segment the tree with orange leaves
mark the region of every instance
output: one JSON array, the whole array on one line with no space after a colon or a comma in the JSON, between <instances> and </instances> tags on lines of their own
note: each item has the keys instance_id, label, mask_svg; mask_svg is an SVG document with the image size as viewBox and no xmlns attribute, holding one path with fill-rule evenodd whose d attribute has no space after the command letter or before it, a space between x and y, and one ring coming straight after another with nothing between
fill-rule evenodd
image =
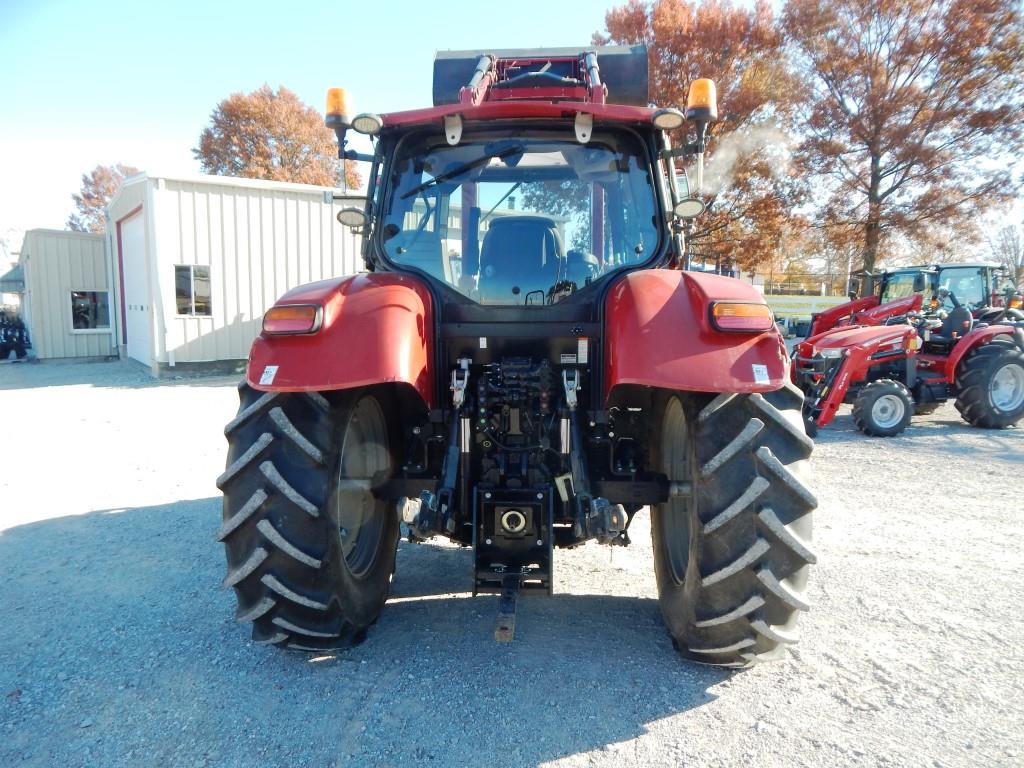
<instances>
[{"instance_id":1,"label":"tree with orange leaves","mask_svg":"<svg viewBox=\"0 0 1024 768\"><path fill-rule=\"evenodd\" d=\"M1019 156L1024 128L1021 112L1024 93L1022 20L1019 0L789 0L783 15L783 23L810 98L802 148L811 170L828 182L821 218L835 239L858 244L863 270L873 271L879 258L900 239L926 246L932 238L955 239L986 208L1005 201L1017 187L1006 163Z\"/></svg>"},{"instance_id":2,"label":"tree with orange leaves","mask_svg":"<svg viewBox=\"0 0 1024 768\"><path fill-rule=\"evenodd\" d=\"M135 167L118 164L110 166L97 165L90 173L82 175L82 185L80 193L72 195L76 210L67 220L67 227L73 231L100 233L105 232L106 208L110 200L120 188L125 178L139 172Z\"/></svg>"},{"instance_id":3,"label":"tree with orange leaves","mask_svg":"<svg viewBox=\"0 0 1024 768\"><path fill-rule=\"evenodd\" d=\"M698 77L710 77L717 83L720 121L711 127L704 198L710 212L698 220L691 241L695 256L709 260L734 259L745 272L774 258L793 219L792 210L801 197L799 177L789 168L788 134L791 129L796 84L786 65L782 32L767 2L759 0L752 10L734 7L728 0L657 0L650 4L633 0L606 13L607 35L595 34L594 44L647 44L653 97L660 106L683 106L689 84ZM673 145L686 143L685 128L674 133Z\"/></svg>"},{"instance_id":4,"label":"tree with orange leaves","mask_svg":"<svg viewBox=\"0 0 1024 768\"><path fill-rule=\"evenodd\" d=\"M337 170L337 150L333 132L326 127L322 116L313 108L306 105L290 90L281 86L276 92L265 85L250 94L235 93L219 103L211 117L211 125L203 130L198 147L192 150L205 173L337 187L341 180ZM353 188L359 187L359 177L352 162L345 161L346 185Z\"/></svg>"}]
</instances>

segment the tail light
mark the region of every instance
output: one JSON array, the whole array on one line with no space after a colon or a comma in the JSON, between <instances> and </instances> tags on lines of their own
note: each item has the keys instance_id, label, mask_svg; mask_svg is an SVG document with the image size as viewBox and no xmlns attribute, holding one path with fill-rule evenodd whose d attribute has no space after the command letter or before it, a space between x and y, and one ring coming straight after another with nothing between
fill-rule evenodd
<instances>
[{"instance_id":1,"label":"tail light","mask_svg":"<svg viewBox=\"0 0 1024 768\"><path fill-rule=\"evenodd\" d=\"M766 304L738 302L713 302L710 308L710 319L713 326L720 331L757 333L770 330L774 324L772 311Z\"/></svg>"},{"instance_id":2,"label":"tail light","mask_svg":"<svg viewBox=\"0 0 1024 768\"><path fill-rule=\"evenodd\" d=\"M314 333L320 328L322 320L322 307L314 305L283 305L271 308L265 315L263 321L263 331L268 334L276 335L291 334L305 334Z\"/></svg>"}]
</instances>

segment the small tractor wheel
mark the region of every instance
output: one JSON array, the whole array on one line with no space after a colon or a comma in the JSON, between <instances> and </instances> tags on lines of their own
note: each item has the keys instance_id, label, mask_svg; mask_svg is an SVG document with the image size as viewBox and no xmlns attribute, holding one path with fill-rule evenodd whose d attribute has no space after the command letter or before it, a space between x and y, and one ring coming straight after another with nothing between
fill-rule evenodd
<instances>
[{"instance_id":1,"label":"small tractor wheel","mask_svg":"<svg viewBox=\"0 0 1024 768\"><path fill-rule=\"evenodd\" d=\"M997 338L970 351L958 368L956 375L957 396L955 405L964 420L974 426L986 428L1004 428L1014 425L1024 416L1024 354L1011 338Z\"/></svg>"},{"instance_id":2,"label":"small tractor wheel","mask_svg":"<svg viewBox=\"0 0 1024 768\"><path fill-rule=\"evenodd\" d=\"M252 637L258 643L307 650L325 650L359 643L384 606L393 572L399 529L396 511L385 501L374 497L370 486L390 476L395 465L392 449L396 444L384 401L366 390L341 393L329 400L317 393L260 393L243 384L240 388L241 409L224 430L229 443L227 468L216 483L224 493L223 522L217 538L225 544L228 569L224 584L234 588L238 604L236 619L253 624Z\"/></svg>"},{"instance_id":3,"label":"small tractor wheel","mask_svg":"<svg viewBox=\"0 0 1024 768\"><path fill-rule=\"evenodd\" d=\"M796 642L798 613L808 609L805 593L809 566L817 561L810 547L813 511L818 501L801 479L814 444L805 433L801 415L802 393L789 383L781 390L764 394L720 395L710 401L702 395L666 393L656 400L653 450L657 467L673 483L689 483L690 493L652 507L652 531L659 601L664 621L681 655L706 664L742 667L783 656L787 645Z\"/></svg>"},{"instance_id":4,"label":"small tractor wheel","mask_svg":"<svg viewBox=\"0 0 1024 768\"><path fill-rule=\"evenodd\" d=\"M855 424L865 435L887 437L899 435L908 427L914 412L914 402L910 393L902 383L889 379L879 379L864 386L855 400L852 413Z\"/></svg>"}]
</instances>

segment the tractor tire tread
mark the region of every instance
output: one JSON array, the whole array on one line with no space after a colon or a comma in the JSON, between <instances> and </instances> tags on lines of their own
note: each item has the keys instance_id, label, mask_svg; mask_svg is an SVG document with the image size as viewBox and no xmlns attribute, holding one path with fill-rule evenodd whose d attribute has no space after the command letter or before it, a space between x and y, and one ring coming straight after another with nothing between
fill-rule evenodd
<instances>
[{"instance_id":1,"label":"tractor tire tread","mask_svg":"<svg viewBox=\"0 0 1024 768\"><path fill-rule=\"evenodd\" d=\"M956 397L954 405L964 420L972 426L990 429L1001 429L1013 426L1024 417L1024 402L1008 413L998 410L990 398L988 382L998 368L1014 361L1024 369L1024 351L1020 350L1012 338L996 337L969 351L961 362L955 375Z\"/></svg>"},{"instance_id":2,"label":"tractor tire tread","mask_svg":"<svg viewBox=\"0 0 1024 768\"><path fill-rule=\"evenodd\" d=\"M805 595L808 570L818 559L811 547L811 514L818 501L804 480L805 465L814 446L803 428L803 392L790 383L779 390L762 394L719 396L712 399L685 393L674 395L691 404L686 409L693 447L692 467L697 518L690 542L691 559L685 583L674 582L664 549L670 538L654 523L657 574L661 607L675 646L683 656L704 663L730 667L749 666L777 656L780 648L795 642L797 617L809 608ZM656 509L655 515L669 514L668 504ZM696 575L691 583L689 574L696 564Z\"/></svg>"},{"instance_id":3,"label":"tractor tire tread","mask_svg":"<svg viewBox=\"0 0 1024 768\"><path fill-rule=\"evenodd\" d=\"M225 547L228 564L224 585L234 589L237 600L236 621L251 625L253 642L283 648L307 647L316 650L343 648L358 643L377 616L368 609L357 618L347 614L338 595L337 559L341 556L330 543L331 515L326 512L332 466L337 462L336 418L355 398L337 398L335 403L317 393L261 393L244 384L239 387L240 410L225 430L229 445L227 468L217 481L224 493L223 521L216 537ZM392 572L393 552L384 564Z\"/></svg>"},{"instance_id":4,"label":"tractor tire tread","mask_svg":"<svg viewBox=\"0 0 1024 768\"><path fill-rule=\"evenodd\" d=\"M894 437L905 431L910 424L914 411L914 401L908 389L901 382L891 379L883 378L868 383L859 392L854 402L852 410L852 418L857 428L866 435L878 437ZM881 396L887 389L902 399L906 409L903 418L900 423L888 428L878 428L869 415L877 395Z\"/></svg>"}]
</instances>

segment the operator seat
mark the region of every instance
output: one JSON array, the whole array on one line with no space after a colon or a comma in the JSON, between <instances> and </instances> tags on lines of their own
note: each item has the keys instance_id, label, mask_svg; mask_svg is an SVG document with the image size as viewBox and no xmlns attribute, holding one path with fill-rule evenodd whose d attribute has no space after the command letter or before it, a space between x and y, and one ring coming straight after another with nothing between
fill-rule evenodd
<instances>
[{"instance_id":1,"label":"operator seat","mask_svg":"<svg viewBox=\"0 0 1024 768\"><path fill-rule=\"evenodd\" d=\"M582 250L575 249L567 251L566 258L566 279L575 283L577 290L583 288L589 280L595 279L600 270L599 262L595 256Z\"/></svg>"},{"instance_id":2,"label":"operator seat","mask_svg":"<svg viewBox=\"0 0 1024 768\"><path fill-rule=\"evenodd\" d=\"M539 291L546 295L556 282L565 278L566 269L563 247L557 228L550 217L523 215L498 217L491 221L481 246L479 284L479 299L480 303L523 305L530 294ZM530 300L531 304L544 305L545 299L535 293Z\"/></svg>"},{"instance_id":3,"label":"operator seat","mask_svg":"<svg viewBox=\"0 0 1024 768\"><path fill-rule=\"evenodd\" d=\"M961 305L951 310L943 321L941 327L931 334L929 340L924 343L923 351L935 354L947 354L957 342L961 338L973 328L974 320L972 313L967 307Z\"/></svg>"}]
</instances>

